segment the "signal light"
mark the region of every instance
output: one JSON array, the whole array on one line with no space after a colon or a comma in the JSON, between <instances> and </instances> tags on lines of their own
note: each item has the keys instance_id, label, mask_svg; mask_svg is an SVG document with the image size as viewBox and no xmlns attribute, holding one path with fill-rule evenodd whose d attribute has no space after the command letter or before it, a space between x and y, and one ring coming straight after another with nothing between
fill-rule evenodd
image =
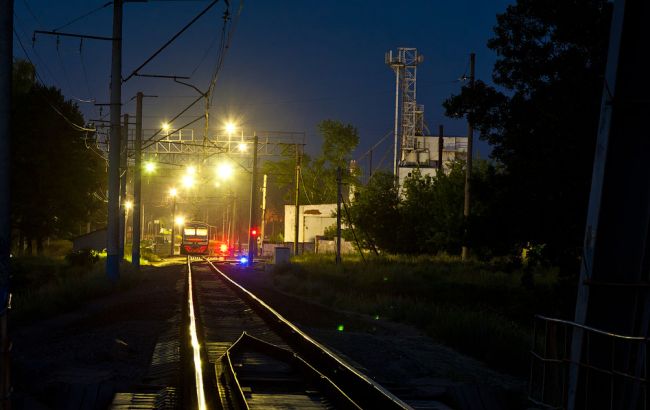
<instances>
[{"instance_id":1,"label":"signal light","mask_svg":"<svg viewBox=\"0 0 650 410\"><path fill-rule=\"evenodd\" d=\"M224 243L220 245L219 250L223 253L227 252L228 250L228 245Z\"/></svg>"},{"instance_id":2,"label":"signal light","mask_svg":"<svg viewBox=\"0 0 650 410\"><path fill-rule=\"evenodd\" d=\"M244 265L246 265L248 262L248 258L246 257L241 257L240 259L240 263Z\"/></svg>"},{"instance_id":3,"label":"signal light","mask_svg":"<svg viewBox=\"0 0 650 410\"><path fill-rule=\"evenodd\" d=\"M258 234L258 229L256 228L251 228L250 233L250 234L252 237L256 237Z\"/></svg>"}]
</instances>

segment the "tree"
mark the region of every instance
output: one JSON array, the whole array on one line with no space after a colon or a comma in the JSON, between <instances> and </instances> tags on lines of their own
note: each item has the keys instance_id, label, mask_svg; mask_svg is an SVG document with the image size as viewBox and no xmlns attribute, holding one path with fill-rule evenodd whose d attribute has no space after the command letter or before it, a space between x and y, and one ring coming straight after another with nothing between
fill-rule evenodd
<instances>
[{"instance_id":1,"label":"tree","mask_svg":"<svg viewBox=\"0 0 650 410\"><path fill-rule=\"evenodd\" d=\"M381 249L391 252L399 252L401 245L397 233L402 224L399 209L399 193L393 175L385 172L377 172L372 175L367 185L360 188L355 195L355 199L349 207L349 220L344 213L344 218L347 224L352 224L357 231L359 240L366 246L373 244Z\"/></svg>"},{"instance_id":2,"label":"tree","mask_svg":"<svg viewBox=\"0 0 650 410\"><path fill-rule=\"evenodd\" d=\"M101 190L103 180L104 162L87 148L86 144L92 144L94 136L90 133L81 131L72 124L84 124L84 119L75 103L66 100L58 89L41 85L35 82L33 65L19 60L14 66L15 86L13 90L12 121L12 210L13 224L28 241L28 250L33 239L40 253L43 247L43 239L52 236L69 237L78 230L78 225L88 220L91 214L101 206L101 201L95 193Z\"/></svg>"},{"instance_id":3,"label":"tree","mask_svg":"<svg viewBox=\"0 0 650 410\"><path fill-rule=\"evenodd\" d=\"M558 263L565 255L574 260L583 236L603 80L611 6L604 0L518 0L516 4L508 7L505 13L498 15L493 37L487 45L498 54L498 58L493 70L493 81L504 90L499 91L478 80L474 88L464 87L459 95L450 97L444 104L447 115L454 117L465 116L480 132L482 138L494 147L491 155L504 169L494 180L500 206L492 208L499 211L492 218L500 221L502 238L512 245L530 242L546 243L549 254Z\"/></svg>"}]
</instances>

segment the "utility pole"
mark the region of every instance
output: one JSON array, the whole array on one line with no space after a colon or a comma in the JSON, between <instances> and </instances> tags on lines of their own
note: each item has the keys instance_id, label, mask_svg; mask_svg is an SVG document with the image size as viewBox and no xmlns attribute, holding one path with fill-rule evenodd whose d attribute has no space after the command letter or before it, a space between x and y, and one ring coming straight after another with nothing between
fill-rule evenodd
<instances>
[{"instance_id":1,"label":"utility pole","mask_svg":"<svg viewBox=\"0 0 650 410\"><path fill-rule=\"evenodd\" d=\"M262 195L261 216L260 237L261 239L260 244L263 246L265 235L265 219L266 203L267 181L267 174L264 174L263 177ZM263 248L262 253L263 255Z\"/></svg>"},{"instance_id":2,"label":"utility pole","mask_svg":"<svg viewBox=\"0 0 650 410\"><path fill-rule=\"evenodd\" d=\"M470 119L468 117L468 129L466 163L465 190L464 191L464 210L463 212L465 225L465 229L461 257L462 260L466 260L469 256L469 249L467 245L468 236L467 225L470 215L470 204L471 182L473 147L473 125ZM471 52L470 55L470 84L469 82L470 89L474 89L475 75L475 53Z\"/></svg>"},{"instance_id":3,"label":"utility pole","mask_svg":"<svg viewBox=\"0 0 650 410\"><path fill-rule=\"evenodd\" d=\"M174 257L175 243L175 229L176 207L177 205L176 200L177 196L175 193L173 196L172 214L171 229L171 244L170 255Z\"/></svg>"},{"instance_id":4,"label":"utility pole","mask_svg":"<svg viewBox=\"0 0 650 410\"><path fill-rule=\"evenodd\" d=\"M126 224L126 211L127 175L128 167L127 163L128 143L128 129L129 115L124 113L124 121L121 139L121 147L120 170L121 175L120 180L120 234L119 251L120 259L123 259L125 255L124 248L125 250L126 234L127 227Z\"/></svg>"},{"instance_id":5,"label":"utility pole","mask_svg":"<svg viewBox=\"0 0 650 410\"><path fill-rule=\"evenodd\" d=\"M140 247L141 225L141 153L142 131L142 107L143 93L139 91L136 95L136 131L134 149L135 162L134 167L133 195L134 199L133 208L133 220L132 224L133 228L132 241L132 266L138 271L140 267Z\"/></svg>"},{"instance_id":6,"label":"utility pole","mask_svg":"<svg viewBox=\"0 0 650 410\"><path fill-rule=\"evenodd\" d=\"M337 208L336 227L337 231L336 250L336 264L341 264L341 202L342 198L341 187L342 183L341 172L341 168L339 165L337 168L336 180L337 184Z\"/></svg>"},{"instance_id":7,"label":"utility pole","mask_svg":"<svg viewBox=\"0 0 650 410\"><path fill-rule=\"evenodd\" d=\"M437 175L440 175L441 172L445 172L443 170L443 159L444 141L444 137L443 133L444 133L443 125L441 124L439 127L438 151L438 153Z\"/></svg>"},{"instance_id":8,"label":"utility pole","mask_svg":"<svg viewBox=\"0 0 650 410\"><path fill-rule=\"evenodd\" d=\"M301 159L299 151L298 145L296 145L296 157L295 190L295 208L294 231L294 255L298 255L299 251L299 181L300 175Z\"/></svg>"},{"instance_id":9,"label":"utility pole","mask_svg":"<svg viewBox=\"0 0 650 410\"><path fill-rule=\"evenodd\" d=\"M250 264L253 264L254 258L257 254L256 249L257 244L256 235L252 235L252 229L257 229L257 161L258 141L258 137L255 132L254 136L253 149L253 159L251 181L250 208L250 215L248 243L248 260Z\"/></svg>"},{"instance_id":10,"label":"utility pole","mask_svg":"<svg viewBox=\"0 0 650 410\"><path fill-rule=\"evenodd\" d=\"M120 161L120 136L121 96L122 22L123 0L114 0L113 6L112 58L110 100L110 136L108 190L108 216L107 239L107 253L106 272L110 280L114 282L118 280L120 275L119 266L120 259L119 250L119 219Z\"/></svg>"},{"instance_id":11,"label":"utility pole","mask_svg":"<svg viewBox=\"0 0 650 410\"><path fill-rule=\"evenodd\" d=\"M8 333L8 312L11 300L9 283L10 273L11 227L10 211L11 207L10 149L11 145L11 106L13 42L13 0L0 0L0 27L0 346L1 350L0 383L0 405L2 409L9 409L11 402L10 363L10 345Z\"/></svg>"}]
</instances>

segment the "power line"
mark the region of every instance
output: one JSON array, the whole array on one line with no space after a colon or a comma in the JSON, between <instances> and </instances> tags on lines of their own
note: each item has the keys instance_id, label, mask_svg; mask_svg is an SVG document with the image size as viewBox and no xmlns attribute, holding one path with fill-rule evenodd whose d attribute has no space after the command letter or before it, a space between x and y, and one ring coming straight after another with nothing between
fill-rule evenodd
<instances>
[{"instance_id":1,"label":"power line","mask_svg":"<svg viewBox=\"0 0 650 410\"><path fill-rule=\"evenodd\" d=\"M45 96L41 95L51 108L60 116L71 126L77 131L86 132L94 132L97 130L78 125L71 120L49 101ZM16 29L14 27L13 31L23 52L28 60L34 68L34 72L37 80L42 86L47 87L38 73L35 65L28 54Z\"/></svg>"},{"instance_id":2,"label":"power line","mask_svg":"<svg viewBox=\"0 0 650 410\"><path fill-rule=\"evenodd\" d=\"M114 2L110 1L88 12L87 12L80 16L73 19L61 26L51 31L58 31L84 18L113 4L113 3Z\"/></svg>"},{"instance_id":3,"label":"power line","mask_svg":"<svg viewBox=\"0 0 650 410\"><path fill-rule=\"evenodd\" d=\"M188 23L170 39L157 50L139 66L130 74L126 78L122 80L123 83L126 82L139 72L139 70L146 66L150 62L191 26L201 17L213 7L219 0L213 0L211 3Z\"/></svg>"}]
</instances>

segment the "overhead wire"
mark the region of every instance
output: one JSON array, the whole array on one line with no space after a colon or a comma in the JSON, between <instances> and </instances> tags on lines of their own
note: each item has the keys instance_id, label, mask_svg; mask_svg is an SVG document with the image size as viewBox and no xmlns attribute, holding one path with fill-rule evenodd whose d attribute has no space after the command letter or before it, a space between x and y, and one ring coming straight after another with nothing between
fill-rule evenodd
<instances>
[{"instance_id":1,"label":"overhead wire","mask_svg":"<svg viewBox=\"0 0 650 410\"><path fill-rule=\"evenodd\" d=\"M124 83L130 80L133 76L137 75L139 71L149 63L156 57L175 40L184 32L190 27L201 17L211 9L219 0L213 0L210 4L197 15L179 31L175 34L149 57L126 77L121 81Z\"/></svg>"},{"instance_id":2,"label":"overhead wire","mask_svg":"<svg viewBox=\"0 0 650 410\"><path fill-rule=\"evenodd\" d=\"M97 129L91 128L93 129L78 125L71 120L48 100L44 95L43 97L44 99L53 110L60 116L71 126L77 131L86 132L95 132ZM42 86L46 86L44 82L40 76L36 67L26 50L18 32L14 26L13 31L20 46L25 56L34 68L34 72L37 80Z\"/></svg>"},{"instance_id":3,"label":"overhead wire","mask_svg":"<svg viewBox=\"0 0 650 410\"><path fill-rule=\"evenodd\" d=\"M102 5L71 20L59 27L51 30L55 32L69 26L78 21L95 13L96 12L101 10L113 4L112 0L109 2L105 3Z\"/></svg>"},{"instance_id":4,"label":"overhead wire","mask_svg":"<svg viewBox=\"0 0 650 410\"><path fill-rule=\"evenodd\" d=\"M227 9L224 15L224 22L222 28L222 38L219 49L217 62L207 91L194 100L179 113L167 122L170 124L174 121L179 118L203 98L207 98L211 101L213 96L212 92L225 58L225 50L229 49L234 32L233 25L231 25L231 29L228 33L226 30L229 14ZM164 138L163 137L154 140L162 131L164 129L160 128L150 137L143 141L143 149L144 149L154 144ZM243 8L243 1L240 1L239 6L234 25L235 27L240 15ZM206 117L204 115L177 129L174 131L179 131L201 119ZM224 39L224 34L227 32L227 39ZM201 16L207 9L200 14ZM215 4L213 2L209 7Z\"/></svg>"}]
</instances>

